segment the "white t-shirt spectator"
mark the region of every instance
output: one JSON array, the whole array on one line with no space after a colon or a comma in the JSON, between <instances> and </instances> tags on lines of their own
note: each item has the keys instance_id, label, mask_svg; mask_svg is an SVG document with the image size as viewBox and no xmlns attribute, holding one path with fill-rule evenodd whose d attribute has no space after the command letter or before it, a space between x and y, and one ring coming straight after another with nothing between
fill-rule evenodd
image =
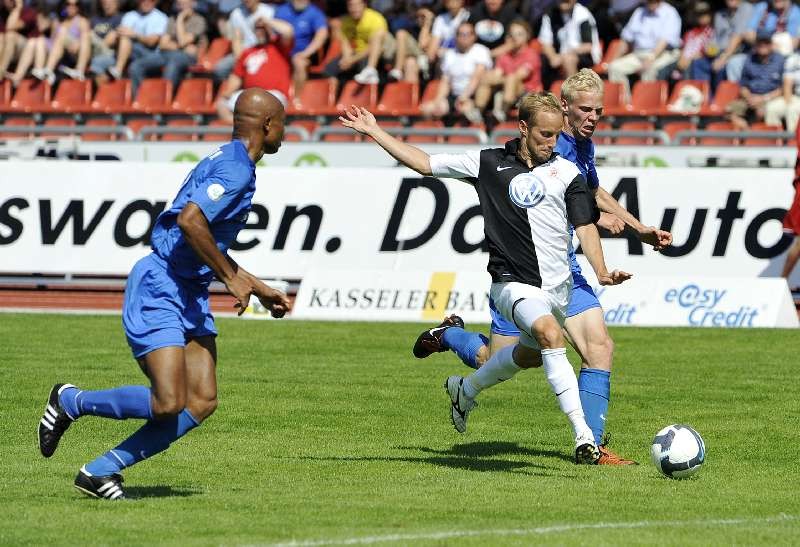
<instances>
[{"instance_id":1,"label":"white t-shirt spectator","mask_svg":"<svg viewBox=\"0 0 800 547\"><path fill-rule=\"evenodd\" d=\"M487 69L491 69L493 65L490 52L488 48L480 44L474 44L467 52L462 53L453 48L446 51L441 65L442 73L449 78L451 87L450 94L454 96L460 96L468 86L471 79L476 69L480 65L484 65Z\"/></svg>"},{"instance_id":2,"label":"white t-shirt spectator","mask_svg":"<svg viewBox=\"0 0 800 547\"><path fill-rule=\"evenodd\" d=\"M681 44L681 29L682 21L680 15L673 6L662 0L655 12L650 12L644 5L637 8L622 31L621 38L627 42L633 44L634 51L652 51L661 40L665 41L669 48L678 48Z\"/></svg>"},{"instance_id":3,"label":"white t-shirt spectator","mask_svg":"<svg viewBox=\"0 0 800 547\"><path fill-rule=\"evenodd\" d=\"M462 8L458 14L453 18L448 11L435 17L431 31L432 36L439 38L440 48L447 49L451 49L455 48L455 39L458 26L464 21L469 19L470 13L466 8Z\"/></svg>"},{"instance_id":4,"label":"white t-shirt spectator","mask_svg":"<svg viewBox=\"0 0 800 547\"><path fill-rule=\"evenodd\" d=\"M599 63L602 57L602 53L595 19L587 8L580 4L575 4L571 14L559 13L561 21L555 21L556 35L553 35L553 28L549 14L543 15L539 37L541 43L553 46L556 38L558 42L558 53L563 54L574 50L586 42L592 42L591 56L594 62Z\"/></svg>"},{"instance_id":5,"label":"white t-shirt spectator","mask_svg":"<svg viewBox=\"0 0 800 547\"><path fill-rule=\"evenodd\" d=\"M254 30L255 23L260 19L272 19L276 10L273 6L262 3L260 3L255 11L251 13L247 13L245 7L237 7L231 14L229 20L230 30L232 34L238 31L241 36L243 48L249 48L255 46L257 41Z\"/></svg>"},{"instance_id":6,"label":"white t-shirt spectator","mask_svg":"<svg viewBox=\"0 0 800 547\"><path fill-rule=\"evenodd\" d=\"M121 21L120 26L132 29L136 34L146 36L159 34L163 34L167 31L168 17L158 9L154 9L146 14L142 14L136 10L125 13Z\"/></svg>"}]
</instances>

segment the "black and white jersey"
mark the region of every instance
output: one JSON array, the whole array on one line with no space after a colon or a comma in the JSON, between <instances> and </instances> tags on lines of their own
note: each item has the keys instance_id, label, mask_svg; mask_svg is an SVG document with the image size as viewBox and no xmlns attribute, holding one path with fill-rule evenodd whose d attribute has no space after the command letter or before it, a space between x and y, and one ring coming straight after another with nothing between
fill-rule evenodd
<instances>
[{"instance_id":1,"label":"black and white jersey","mask_svg":"<svg viewBox=\"0 0 800 547\"><path fill-rule=\"evenodd\" d=\"M437 154L429 156L433 176L462 179L474 185L477 191L484 220L484 230L489 250L488 270L494 282L519 282L547 289L559 285L571 275L568 254L570 239L569 225L578 226L596 222L599 214L593 193L575 164L555 154L546 162L531 169L518 158L519 138L507 143L505 147L458 154Z\"/></svg>"}]
</instances>

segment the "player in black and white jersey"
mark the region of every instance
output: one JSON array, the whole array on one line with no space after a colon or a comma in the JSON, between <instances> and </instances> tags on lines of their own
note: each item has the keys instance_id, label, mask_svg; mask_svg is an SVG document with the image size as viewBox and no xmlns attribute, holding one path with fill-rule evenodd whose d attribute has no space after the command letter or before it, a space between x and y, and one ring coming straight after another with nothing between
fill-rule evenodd
<instances>
[{"instance_id":1,"label":"player in black and white jersey","mask_svg":"<svg viewBox=\"0 0 800 547\"><path fill-rule=\"evenodd\" d=\"M552 152L562 127L562 106L553 94L529 94L520 103L520 138L508 142L505 147L458 154L428 154L391 136L379 127L373 115L365 109L353 106L340 119L344 125L369 136L401 163L423 175L462 179L474 185L478 193L489 251L488 270L492 278L491 296L500 313L516 324L520 331L519 343L499 350L479 369L468 377L452 376L446 380L445 387L451 399L451 418L457 431L466 432L466 421L480 391L510 378L522 369L543 365L549 383L563 411L571 422L576 438L576 463L594 463L600 456L591 430L586 423L580 401L576 376L566 356L565 340L562 329L572 286L569 258L570 224L574 227L584 252L602 285L614 285L629 279L631 275L621 271L608 272L604 260L599 236L594 223L600 216L593 195L576 165Z\"/></svg>"}]
</instances>

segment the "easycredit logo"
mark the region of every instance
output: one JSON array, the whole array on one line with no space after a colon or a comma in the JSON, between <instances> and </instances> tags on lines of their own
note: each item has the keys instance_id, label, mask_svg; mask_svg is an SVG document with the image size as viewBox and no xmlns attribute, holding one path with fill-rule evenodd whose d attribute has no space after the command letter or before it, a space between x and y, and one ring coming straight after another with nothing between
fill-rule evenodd
<instances>
[{"instance_id":1,"label":"easycredit logo","mask_svg":"<svg viewBox=\"0 0 800 547\"><path fill-rule=\"evenodd\" d=\"M705 288L697 284L691 283L678 288L671 288L666 291L664 298L665 302L679 306L688 312L688 324L694 326L725 327L754 327L753 323L759 312L756 308L746 305L735 306L729 303L732 298L726 298L728 291L724 289Z\"/></svg>"}]
</instances>

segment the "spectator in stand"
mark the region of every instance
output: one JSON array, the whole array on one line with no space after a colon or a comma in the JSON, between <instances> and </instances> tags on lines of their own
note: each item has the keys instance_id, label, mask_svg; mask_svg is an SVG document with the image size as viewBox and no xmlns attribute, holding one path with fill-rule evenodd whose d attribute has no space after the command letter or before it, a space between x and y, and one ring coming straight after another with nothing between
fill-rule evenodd
<instances>
[{"instance_id":1,"label":"spectator in stand","mask_svg":"<svg viewBox=\"0 0 800 547\"><path fill-rule=\"evenodd\" d=\"M108 55L99 56L92 60L92 71L97 75L103 75L106 71L113 79L120 79L124 73L125 68L129 61L133 62L158 52L158 46L162 36L167 31L168 17L164 13L157 9L155 0L138 0L137 10L125 13L116 32L118 36L116 56ZM132 85L134 95L136 93L138 82L133 80Z\"/></svg>"},{"instance_id":2,"label":"spectator in stand","mask_svg":"<svg viewBox=\"0 0 800 547\"><path fill-rule=\"evenodd\" d=\"M747 46L752 47L756 41L757 34L771 34L776 52L786 56L797 49L800 41L800 7L795 5L789 0L771 0L757 3L753 7L747 31L743 34L743 40ZM748 54L734 55L729 61L726 70L728 80L738 81L741 79L743 66L748 58Z\"/></svg>"},{"instance_id":3,"label":"spectator in stand","mask_svg":"<svg viewBox=\"0 0 800 547\"><path fill-rule=\"evenodd\" d=\"M452 113L463 115L472 123L481 123L482 119L474 104L474 95L485 72L491 69L493 65L490 52L486 46L476 43L477 37L472 22L464 22L459 25L456 35L456 48L446 50L441 66L442 75L435 98L419 105L424 118L440 118Z\"/></svg>"},{"instance_id":4,"label":"spectator in stand","mask_svg":"<svg viewBox=\"0 0 800 547\"><path fill-rule=\"evenodd\" d=\"M352 76L354 80L360 84L377 84L380 79L378 71L378 64L387 51L392 52L386 47L393 39L388 32L388 25L386 19L379 12L367 7L364 0L347 0L347 6L348 14L342 17L339 35L342 50L342 54L333 60L325 67L324 72L328 77L347 78Z\"/></svg>"},{"instance_id":5,"label":"spectator in stand","mask_svg":"<svg viewBox=\"0 0 800 547\"><path fill-rule=\"evenodd\" d=\"M702 58L706 59L716 53L716 47L713 42L715 29L711 26L712 18L711 6L706 2L702 1L695 4L690 17L693 24L691 28L683 34L683 46L680 52L680 56L672 71L671 80L678 80L683 79L692 63Z\"/></svg>"},{"instance_id":6,"label":"spectator in stand","mask_svg":"<svg viewBox=\"0 0 800 547\"><path fill-rule=\"evenodd\" d=\"M507 52L510 48L505 39L509 25L519 17L513 6L504 4L504 0L483 0L471 8L469 21L473 23L477 37L478 43L488 47L493 59Z\"/></svg>"},{"instance_id":7,"label":"spectator in stand","mask_svg":"<svg viewBox=\"0 0 800 547\"><path fill-rule=\"evenodd\" d=\"M446 11L436 16L432 24L430 41L426 45L425 49L430 66L436 63L444 54L446 50L455 48L457 27L463 22L469 19L471 13L464 6L464 0L445 0L444 4Z\"/></svg>"},{"instance_id":8,"label":"spectator in stand","mask_svg":"<svg viewBox=\"0 0 800 547\"><path fill-rule=\"evenodd\" d=\"M205 18L194 11L195 5L195 0L176 0L177 15L169 18L166 31L161 37L156 50L138 58L131 63L128 70L131 77L133 89L137 89L145 77L159 74L163 68L163 76L171 82L175 91L191 65L197 63L198 49L207 46L207 24Z\"/></svg>"},{"instance_id":9,"label":"spectator in stand","mask_svg":"<svg viewBox=\"0 0 800 547\"><path fill-rule=\"evenodd\" d=\"M743 49L743 35L747 31L753 6L747 0L726 0L726 7L714 14L713 25L714 34L712 44L706 48L706 54L698 57L691 62L689 69L689 79L709 81L713 92L720 82L726 78L725 68L729 60Z\"/></svg>"},{"instance_id":10,"label":"spectator in stand","mask_svg":"<svg viewBox=\"0 0 800 547\"><path fill-rule=\"evenodd\" d=\"M49 10L44 10L41 5L36 11L36 31L30 33L19 56L15 70L10 79L15 89L27 74L32 65L41 67L46 63L47 44L52 38L52 34L54 26L54 20L50 17Z\"/></svg>"},{"instance_id":11,"label":"spectator in stand","mask_svg":"<svg viewBox=\"0 0 800 547\"><path fill-rule=\"evenodd\" d=\"M529 92L542 90L541 69L541 62L540 55L529 46L531 35L531 29L527 22L521 19L517 19L510 24L508 32L508 40L512 48L497 59L495 68L490 70L485 73L475 94L475 107L479 112L483 112L494 94L493 116L498 123L505 121L509 110L515 105L520 97ZM493 94L498 88L502 89L501 93ZM475 118L474 112L467 117Z\"/></svg>"},{"instance_id":12,"label":"spectator in stand","mask_svg":"<svg viewBox=\"0 0 800 547\"><path fill-rule=\"evenodd\" d=\"M89 71L97 76L100 75L99 79L104 81L106 68L101 65L104 58L114 59L118 41L117 27L121 24L122 15L119 11L119 0L101 0L100 4L102 13L92 17L90 23L92 30L91 38L92 48L92 58ZM98 58L100 63L96 64Z\"/></svg>"},{"instance_id":13,"label":"spectator in stand","mask_svg":"<svg viewBox=\"0 0 800 547\"><path fill-rule=\"evenodd\" d=\"M765 104L765 122L770 125L779 126L785 121L787 130L793 132L797 130L800 117L800 55L794 54L786 58L784 65L782 91L782 96L773 99Z\"/></svg>"},{"instance_id":14,"label":"spectator in stand","mask_svg":"<svg viewBox=\"0 0 800 547\"><path fill-rule=\"evenodd\" d=\"M231 42L232 53L222 58L213 69L214 81L221 82L226 79L243 51L257 45L257 39L254 25L259 21L273 19L275 12L273 6L261 3L257 0L243 0L242 5L232 11L226 26L226 35Z\"/></svg>"},{"instance_id":15,"label":"spectator in stand","mask_svg":"<svg viewBox=\"0 0 800 547\"><path fill-rule=\"evenodd\" d=\"M676 62L680 53L679 47L681 43L681 19L676 9L668 3L661 0L646 0L645 4L636 9L621 34L621 38L626 42L618 57L609 64L608 72L609 80L622 83L629 94L629 75L639 74L641 79L647 81L655 80L660 70Z\"/></svg>"},{"instance_id":16,"label":"spectator in stand","mask_svg":"<svg viewBox=\"0 0 800 547\"><path fill-rule=\"evenodd\" d=\"M217 103L217 111L220 119L232 124L236 101L243 90L252 87L257 87L267 90L277 98L285 107L288 103L289 90L291 82L291 52L293 45L293 27L285 20L272 18L257 20L254 28L256 35L256 45L243 51L237 60L232 73L223 85L221 96Z\"/></svg>"},{"instance_id":17,"label":"spectator in stand","mask_svg":"<svg viewBox=\"0 0 800 547\"><path fill-rule=\"evenodd\" d=\"M39 36L39 30L37 10L29 6L25 6L23 0L3 0L4 12L4 17L0 23L0 36L2 36L2 43L0 55L0 81L7 76L7 72L12 62L19 62L23 52L26 48L28 41ZM12 78L12 82L19 81ZM32 59L32 50L30 54Z\"/></svg>"},{"instance_id":18,"label":"spectator in stand","mask_svg":"<svg viewBox=\"0 0 800 547\"><path fill-rule=\"evenodd\" d=\"M60 70L70 78L84 80L91 54L91 31L89 21L81 12L81 7L78 0L64 0L60 10L61 20L54 24L51 41L40 39L36 46L43 51L35 53L37 60L47 56L46 63L38 64L31 71L32 75L38 79L47 81L53 86L56 78L55 71L66 54L74 63L74 67L61 66ZM49 47L49 52L44 51Z\"/></svg>"},{"instance_id":19,"label":"spectator in stand","mask_svg":"<svg viewBox=\"0 0 800 547\"><path fill-rule=\"evenodd\" d=\"M308 77L308 70L312 63L312 59L321 52L329 36L327 20L323 12L308 0L289 0L277 8L275 17L288 22L293 26L294 43L291 53L293 72L294 94L298 97Z\"/></svg>"},{"instance_id":20,"label":"spectator in stand","mask_svg":"<svg viewBox=\"0 0 800 547\"><path fill-rule=\"evenodd\" d=\"M539 35L539 39L544 57L547 61L550 80L558 79L554 72L558 71L562 77L568 77L575 73L582 68L590 68L601 61L602 55L595 19L587 8L573 0L560 0L556 6L543 16Z\"/></svg>"},{"instance_id":21,"label":"spectator in stand","mask_svg":"<svg viewBox=\"0 0 800 547\"><path fill-rule=\"evenodd\" d=\"M401 80L414 83L419 82L419 76L421 69L427 75L429 71L429 64L423 52L423 48L430 39L432 25L435 15L427 6L420 7L406 2L406 12L399 14L389 21L389 28L395 39L388 42L386 55L390 57L394 48L394 59L393 68L389 70L388 76L394 80Z\"/></svg>"},{"instance_id":22,"label":"spectator in stand","mask_svg":"<svg viewBox=\"0 0 800 547\"><path fill-rule=\"evenodd\" d=\"M740 83L740 98L730 103L727 108L732 122L737 129L747 129L750 123L763 120L765 113L765 105L772 100L780 97L783 92L783 79L784 57L778 53L773 51L772 34L766 30L757 35L755 46L745 63Z\"/></svg>"}]
</instances>

